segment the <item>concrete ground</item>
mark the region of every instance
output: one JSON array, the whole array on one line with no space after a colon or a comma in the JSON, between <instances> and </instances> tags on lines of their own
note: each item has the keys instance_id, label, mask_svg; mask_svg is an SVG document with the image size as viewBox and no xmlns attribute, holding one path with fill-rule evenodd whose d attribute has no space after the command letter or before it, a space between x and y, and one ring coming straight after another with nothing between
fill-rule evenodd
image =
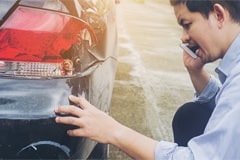
<instances>
[{"instance_id":1,"label":"concrete ground","mask_svg":"<svg viewBox=\"0 0 240 160\"><path fill-rule=\"evenodd\" d=\"M139 1L129 0L122 0L117 7L119 38L119 62L112 99L111 114L115 119L127 126L143 134L158 140L163 140L172 141L172 137L171 120L177 108L183 103L192 99L193 90L187 73L182 63L182 51L179 47L181 33L181 29L176 22L172 7L165 1L159 3L153 3L147 0L143 3ZM110 152L109 159L118 160L127 160L131 158L113 146L110 146Z\"/></svg>"}]
</instances>

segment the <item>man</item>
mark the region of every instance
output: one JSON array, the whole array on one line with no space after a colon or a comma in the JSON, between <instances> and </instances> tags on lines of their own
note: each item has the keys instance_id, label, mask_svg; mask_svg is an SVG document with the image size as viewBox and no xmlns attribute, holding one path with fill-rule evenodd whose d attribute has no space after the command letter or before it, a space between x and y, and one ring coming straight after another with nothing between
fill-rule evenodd
<instances>
[{"instance_id":1,"label":"man","mask_svg":"<svg viewBox=\"0 0 240 160\"><path fill-rule=\"evenodd\" d=\"M203 127L204 132L189 137L187 145L180 146L176 143L161 141L159 142L138 133L133 130L122 125L109 116L88 103L85 99L72 96L69 97L74 103L79 104L81 108L70 106L63 106L59 107L54 111L75 115L75 117L56 117L56 123L72 124L80 128L68 131L69 136L84 136L102 143L109 143L119 148L135 159L141 159L148 160L153 159L164 160L168 160L172 159L177 160L233 160L240 159L239 145L240 125L238 118L240 114L240 99L238 93L240 89L240 0L223 0L219 1L215 0L171 0L173 6L178 23L182 26L183 30L182 41L190 44L190 46L197 48L195 52L199 58L193 59L184 52L184 63L188 71L196 91L197 101L193 103L204 104L199 106L212 108L213 112L209 110L209 116L206 116L206 128L204 124ZM204 68L204 64L214 61L218 59L222 59L216 71L223 86L219 87L218 82L208 74Z\"/></svg>"}]
</instances>

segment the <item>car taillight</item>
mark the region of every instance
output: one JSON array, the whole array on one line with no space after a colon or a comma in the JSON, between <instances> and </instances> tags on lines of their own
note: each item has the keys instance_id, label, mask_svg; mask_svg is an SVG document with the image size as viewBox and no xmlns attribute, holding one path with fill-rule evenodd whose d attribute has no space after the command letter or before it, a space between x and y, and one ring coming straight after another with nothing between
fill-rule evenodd
<instances>
[{"instance_id":1,"label":"car taillight","mask_svg":"<svg viewBox=\"0 0 240 160\"><path fill-rule=\"evenodd\" d=\"M25 6L17 6L0 26L0 77L25 78L61 78L78 75L85 71L92 66L95 61L95 57L92 58L91 52L89 50L93 48L97 42L96 37L91 27L85 21L67 14L48 10L33 8Z\"/></svg>"},{"instance_id":2,"label":"car taillight","mask_svg":"<svg viewBox=\"0 0 240 160\"><path fill-rule=\"evenodd\" d=\"M56 64L50 64L34 63L19 63L18 66L19 66L17 70L15 72L14 70L14 75L27 76L55 76L55 75L59 76L59 66Z\"/></svg>"},{"instance_id":3,"label":"car taillight","mask_svg":"<svg viewBox=\"0 0 240 160\"><path fill-rule=\"evenodd\" d=\"M8 62L0 61L0 76L9 77L29 78L33 79L40 78L56 78L61 77L72 76L74 71L71 60L65 60L61 63L51 63L31 62Z\"/></svg>"}]
</instances>

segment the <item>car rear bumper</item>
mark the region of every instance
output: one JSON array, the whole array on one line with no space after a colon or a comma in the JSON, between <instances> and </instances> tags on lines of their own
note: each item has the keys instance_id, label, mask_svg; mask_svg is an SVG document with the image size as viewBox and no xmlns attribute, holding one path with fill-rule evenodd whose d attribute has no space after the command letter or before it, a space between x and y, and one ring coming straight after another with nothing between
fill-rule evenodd
<instances>
[{"instance_id":1,"label":"car rear bumper","mask_svg":"<svg viewBox=\"0 0 240 160\"><path fill-rule=\"evenodd\" d=\"M69 158L76 147L77 143L76 138L70 137L66 134L66 130L74 127L71 126L59 125L55 123L54 118L46 118L42 119L38 119L32 120L26 119L18 120L10 119L12 120L6 119L0 119L0 131L1 129L0 136L0 155L1 159L20 159L18 158L25 159L29 158L34 159L60 159L65 158L63 159Z\"/></svg>"},{"instance_id":2,"label":"car rear bumper","mask_svg":"<svg viewBox=\"0 0 240 160\"><path fill-rule=\"evenodd\" d=\"M77 138L69 137L66 133L67 130L73 128L73 126L60 125L55 123L55 116L54 109L57 105L64 104L69 104L67 96L71 93L66 79L60 80L27 80L1 79L0 84L0 123L0 159L7 159L29 158L34 159L54 159L69 158L74 151L78 142Z\"/></svg>"}]
</instances>

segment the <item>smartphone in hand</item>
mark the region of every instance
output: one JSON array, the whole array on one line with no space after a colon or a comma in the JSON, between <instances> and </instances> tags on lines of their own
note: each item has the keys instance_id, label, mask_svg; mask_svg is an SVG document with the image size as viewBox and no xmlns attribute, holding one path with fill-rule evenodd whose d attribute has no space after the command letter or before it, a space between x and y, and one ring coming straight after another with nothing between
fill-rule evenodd
<instances>
[{"instance_id":1,"label":"smartphone in hand","mask_svg":"<svg viewBox=\"0 0 240 160\"><path fill-rule=\"evenodd\" d=\"M189 55L195 59L197 58L197 56L193 50L192 50L188 47L188 43L181 43L180 46L182 49L186 51Z\"/></svg>"}]
</instances>

